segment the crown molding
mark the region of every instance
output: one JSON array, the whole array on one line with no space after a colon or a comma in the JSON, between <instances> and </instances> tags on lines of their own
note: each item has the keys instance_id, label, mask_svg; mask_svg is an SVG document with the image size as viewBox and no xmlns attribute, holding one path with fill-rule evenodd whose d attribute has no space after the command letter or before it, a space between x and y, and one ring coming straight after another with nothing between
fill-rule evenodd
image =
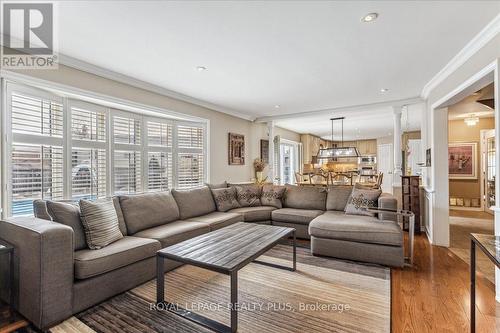
<instances>
[{"instance_id":1,"label":"crown molding","mask_svg":"<svg viewBox=\"0 0 500 333\"><path fill-rule=\"evenodd\" d=\"M255 122L266 122L285 119L306 117L311 116L332 116L333 114L337 114L349 112L349 116L364 116L369 113L374 109L386 107L391 107L415 104L423 102L422 97L413 97L405 99L395 100L381 102L368 104L356 105L333 108L293 113L270 116L259 117L255 119Z\"/></svg>"},{"instance_id":2,"label":"crown molding","mask_svg":"<svg viewBox=\"0 0 500 333\"><path fill-rule=\"evenodd\" d=\"M441 83L468 60L477 52L497 35L500 33L500 13L495 18L482 29L472 40L467 43L465 47L461 49L459 53L454 56L423 88L421 95L422 99L427 99L431 91Z\"/></svg>"}]
</instances>

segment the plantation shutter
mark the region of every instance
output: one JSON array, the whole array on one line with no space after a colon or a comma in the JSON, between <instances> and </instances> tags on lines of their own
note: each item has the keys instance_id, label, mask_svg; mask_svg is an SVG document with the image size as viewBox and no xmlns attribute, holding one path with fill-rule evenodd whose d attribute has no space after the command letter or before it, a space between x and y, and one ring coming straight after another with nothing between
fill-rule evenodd
<instances>
[{"instance_id":1,"label":"plantation shutter","mask_svg":"<svg viewBox=\"0 0 500 333\"><path fill-rule=\"evenodd\" d=\"M173 128L172 124L164 120L156 119L148 119L147 122L147 158L147 191L165 191L173 187L172 152Z\"/></svg>"},{"instance_id":2,"label":"plantation shutter","mask_svg":"<svg viewBox=\"0 0 500 333\"><path fill-rule=\"evenodd\" d=\"M71 152L71 196L73 200L83 199L92 200L107 197L107 122L108 114L107 109L100 106L78 101L70 101L71 119L71 131L72 145Z\"/></svg>"},{"instance_id":3,"label":"plantation shutter","mask_svg":"<svg viewBox=\"0 0 500 333\"><path fill-rule=\"evenodd\" d=\"M114 150L113 159L113 172L114 176L113 181L115 194L129 194L142 192L142 170L141 137L142 117L136 115L131 113L127 113L120 111L115 111L119 114L113 116L113 146Z\"/></svg>"},{"instance_id":4,"label":"plantation shutter","mask_svg":"<svg viewBox=\"0 0 500 333\"><path fill-rule=\"evenodd\" d=\"M180 189L194 188L203 186L205 182L205 162L204 158L205 144L205 130L203 126L198 124L194 125L179 125L177 128L177 144L178 148L177 159L177 187Z\"/></svg>"}]
</instances>

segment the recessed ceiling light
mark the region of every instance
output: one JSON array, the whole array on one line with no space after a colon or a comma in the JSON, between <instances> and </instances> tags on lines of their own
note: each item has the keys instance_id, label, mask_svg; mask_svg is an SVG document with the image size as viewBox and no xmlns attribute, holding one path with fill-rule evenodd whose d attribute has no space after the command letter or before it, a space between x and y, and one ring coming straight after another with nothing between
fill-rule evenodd
<instances>
[{"instance_id":1,"label":"recessed ceiling light","mask_svg":"<svg viewBox=\"0 0 500 333\"><path fill-rule=\"evenodd\" d=\"M389 89L387 88L381 88L380 91L381 93L385 93L389 91Z\"/></svg>"},{"instance_id":2,"label":"recessed ceiling light","mask_svg":"<svg viewBox=\"0 0 500 333\"><path fill-rule=\"evenodd\" d=\"M203 71L207 70L207 67L203 66L198 66L195 68L199 71Z\"/></svg>"},{"instance_id":3,"label":"recessed ceiling light","mask_svg":"<svg viewBox=\"0 0 500 333\"><path fill-rule=\"evenodd\" d=\"M274 108L278 109L282 106L279 105L275 105Z\"/></svg>"},{"instance_id":4,"label":"recessed ceiling light","mask_svg":"<svg viewBox=\"0 0 500 333\"><path fill-rule=\"evenodd\" d=\"M366 23L375 21L378 18L379 14L374 12L375 13L370 13L362 17L361 21Z\"/></svg>"}]
</instances>

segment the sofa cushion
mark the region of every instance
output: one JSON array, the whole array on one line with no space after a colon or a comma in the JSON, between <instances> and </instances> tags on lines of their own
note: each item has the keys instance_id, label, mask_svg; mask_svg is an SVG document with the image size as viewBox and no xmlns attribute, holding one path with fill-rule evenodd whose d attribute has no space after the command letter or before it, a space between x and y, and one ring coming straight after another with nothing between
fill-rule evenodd
<instances>
[{"instance_id":1,"label":"sofa cushion","mask_svg":"<svg viewBox=\"0 0 500 333\"><path fill-rule=\"evenodd\" d=\"M328 189L326 205L326 210L344 211L353 188L352 186L338 185L340 186L329 186Z\"/></svg>"},{"instance_id":2,"label":"sofa cushion","mask_svg":"<svg viewBox=\"0 0 500 333\"><path fill-rule=\"evenodd\" d=\"M49 199L46 203L48 213L53 221L69 226L73 229L74 235L74 250L80 250L88 248L83 227L80 216L80 210L78 205L70 203L50 201Z\"/></svg>"},{"instance_id":3,"label":"sofa cushion","mask_svg":"<svg viewBox=\"0 0 500 333\"><path fill-rule=\"evenodd\" d=\"M190 219L188 218L204 215L216 211L216 207L211 191L208 187L201 187L203 188L182 191L173 189L172 193L179 208L180 215L180 219Z\"/></svg>"},{"instance_id":4,"label":"sofa cushion","mask_svg":"<svg viewBox=\"0 0 500 333\"><path fill-rule=\"evenodd\" d=\"M283 206L287 208L307 209L312 210L326 210L326 200L327 194L325 189L321 187L307 186L299 186L287 185L285 195L284 194Z\"/></svg>"},{"instance_id":5,"label":"sofa cushion","mask_svg":"<svg viewBox=\"0 0 500 333\"><path fill-rule=\"evenodd\" d=\"M85 233L87 244L89 248L95 250L100 249L124 237L123 236L119 228L118 217L112 200L92 201L80 200L80 214Z\"/></svg>"},{"instance_id":6,"label":"sofa cushion","mask_svg":"<svg viewBox=\"0 0 500 333\"><path fill-rule=\"evenodd\" d=\"M367 243L398 246L402 246L403 242L403 234L401 229L394 221L381 221L374 217L369 216L349 215L335 211L328 211L313 220L309 226L309 232L311 236L317 237Z\"/></svg>"},{"instance_id":7,"label":"sofa cushion","mask_svg":"<svg viewBox=\"0 0 500 333\"><path fill-rule=\"evenodd\" d=\"M186 221L190 222L203 223L209 226L211 231L219 229L230 225L239 222L243 222L243 218L240 214L228 212L213 212L202 216L196 217L186 220Z\"/></svg>"},{"instance_id":8,"label":"sofa cushion","mask_svg":"<svg viewBox=\"0 0 500 333\"><path fill-rule=\"evenodd\" d=\"M119 225L120 230L122 234L124 236L128 234L128 232L124 218L122 210L120 205L119 198L120 197L116 196L112 199L117 214Z\"/></svg>"},{"instance_id":9,"label":"sofa cushion","mask_svg":"<svg viewBox=\"0 0 500 333\"><path fill-rule=\"evenodd\" d=\"M257 185L252 185L250 186L235 186L237 195L237 199L241 207L252 207L261 205L260 199L261 195L261 187Z\"/></svg>"},{"instance_id":10,"label":"sofa cushion","mask_svg":"<svg viewBox=\"0 0 500 333\"><path fill-rule=\"evenodd\" d=\"M93 250L87 249L74 252L74 261L75 277L78 279L84 279L105 273L131 264L147 258L155 256L157 251L161 249L161 245L158 241L151 239L147 239L127 236L99 250Z\"/></svg>"},{"instance_id":11,"label":"sofa cushion","mask_svg":"<svg viewBox=\"0 0 500 333\"><path fill-rule=\"evenodd\" d=\"M179 220L159 226L140 231L133 236L138 237L153 239L160 241L162 249L163 248L177 243L200 235L210 231L209 225L203 223L183 221Z\"/></svg>"},{"instance_id":12,"label":"sofa cushion","mask_svg":"<svg viewBox=\"0 0 500 333\"><path fill-rule=\"evenodd\" d=\"M229 187L227 188L211 189L213 197L217 207L217 210L221 212L225 212L231 209L241 207L237 199L236 192L236 187Z\"/></svg>"},{"instance_id":13,"label":"sofa cushion","mask_svg":"<svg viewBox=\"0 0 500 333\"><path fill-rule=\"evenodd\" d=\"M283 197L286 190L286 187L282 186L268 185L264 185L262 189L261 196L261 205L266 206L270 206L278 208L282 208L283 207L282 202Z\"/></svg>"},{"instance_id":14,"label":"sofa cushion","mask_svg":"<svg viewBox=\"0 0 500 333\"><path fill-rule=\"evenodd\" d=\"M51 218L47 211L47 208L46 201L41 199L37 199L33 201L33 207L34 217L46 220L51 220Z\"/></svg>"},{"instance_id":15,"label":"sofa cushion","mask_svg":"<svg viewBox=\"0 0 500 333\"><path fill-rule=\"evenodd\" d=\"M311 210L291 208L283 208L272 211L272 220L275 221L286 222L300 224L308 224L315 218L325 212L321 210Z\"/></svg>"},{"instance_id":16,"label":"sofa cushion","mask_svg":"<svg viewBox=\"0 0 500 333\"><path fill-rule=\"evenodd\" d=\"M271 206L257 206L255 207L246 207L236 208L229 211L229 213L237 213L243 216L243 221L248 222L252 222L267 221L271 220L271 215L272 211L276 210L276 208Z\"/></svg>"},{"instance_id":17,"label":"sofa cushion","mask_svg":"<svg viewBox=\"0 0 500 333\"><path fill-rule=\"evenodd\" d=\"M381 190L377 189L362 189L354 188L348 200L345 210L346 214L355 215L374 216L375 214L367 211L363 208L368 207L377 207L378 203L378 199L382 192Z\"/></svg>"},{"instance_id":18,"label":"sofa cushion","mask_svg":"<svg viewBox=\"0 0 500 333\"><path fill-rule=\"evenodd\" d=\"M129 234L134 234L142 230L146 229L174 221L179 220L179 210L173 196L165 192L160 192L158 193L151 193L135 195L123 195L119 196L120 204Z\"/></svg>"}]
</instances>

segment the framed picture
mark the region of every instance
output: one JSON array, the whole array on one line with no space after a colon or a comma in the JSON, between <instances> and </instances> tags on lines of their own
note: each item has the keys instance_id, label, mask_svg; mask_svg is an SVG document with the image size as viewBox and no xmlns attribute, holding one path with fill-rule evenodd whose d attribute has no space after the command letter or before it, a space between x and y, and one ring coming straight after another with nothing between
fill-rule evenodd
<instances>
[{"instance_id":1,"label":"framed picture","mask_svg":"<svg viewBox=\"0 0 500 333\"><path fill-rule=\"evenodd\" d=\"M430 167L431 165L431 148L430 148L426 150L426 160L425 165L426 167Z\"/></svg>"},{"instance_id":2,"label":"framed picture","mask_svg":"<svg viewBox=\"0 0 500 333\"><path fill-rule=\"evenodd\" d=\"M477 179L477 142L457 142L455 143L450 143L448 151L449 179Z\"/></svg>"},{"instance_id":3,"label":"framed picture","mask_svg":"<svg viewBox=\"0 0 500 333\"><path fill-rule=\"evenodd\" d=\"M266 164L270 163L269 162L269 140L265 140L261 139L260 142L260 159Z\"/></svg>"},{"instance_id":4,"label":"framed picture","mask_svg":"<svg viewBox=\"0 0 500 333\"><path fill-rule=\"evenodd\" d=\"M245 165L245 139L244 135L232 133L228 133L228 161L229 165Z\"/></svg>"}]
</instances>

